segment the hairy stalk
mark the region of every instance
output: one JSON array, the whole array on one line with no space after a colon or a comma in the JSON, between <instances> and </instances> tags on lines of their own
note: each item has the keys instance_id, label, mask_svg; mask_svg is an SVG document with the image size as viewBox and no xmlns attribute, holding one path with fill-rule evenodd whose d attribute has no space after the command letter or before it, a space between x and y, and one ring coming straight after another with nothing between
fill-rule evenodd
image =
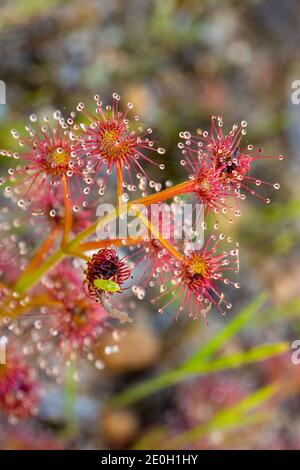
<instances>
[{"instance_id":1,"label":"hairy stalk","mask_svg":"<svg viewBox=\"0 0 300 470\"><path fill-rule=\"evenodd\" d=\"M77 252L85 252L90 250L94 250L104 248L110 245L117 246L127 246L136 245L140 244L144 242L144 238L130 238L122 239L119 238L115 239L109 239L105 240L93 241L82 243L77 247Z\"/></svg>"},{"instance_id":2,"label":"hairy stalk","mask_svg":"<svg viewBox=\"0 0 300 470\"><path fill-rule=\"evenodd\" d=\"M84 261L88 261L91 259L81 251L77 249L75 250L74 248L73 250L71 249L65 248L64 251L66 255L68 255L80 258L84 260Z\"/></svg>"},{"instance_id":3,"label":"hairy stalk","mask_svg":"<svg viewBox=\"0 0 300 470\"><path fill-rule=\"evenodd\" d=\"M117 208L116 210L109 213L103 218L92 224L77 235L74 239L70 241L64 246L60 248L53 254L42 264L33 271L29 273L25 271L19 279L14 288L15 292L21 295L25 294L28 290L38 283L41 278L51 269L68 255L73 254L78 255L77 247L86 239L94 234L98 228L99 229L103 227L117 218L126 213L136 205L142 205L146 206L155 203L161 202L177 195L183 194L191 191L192 185L193 182L189 181L167 189L159 193L136 200ZM162 238L160 232L158 238L161 242L176 258L181 259L183 256L167 241ZM136 209L138 212L138 207Z\"/></svg>"},{"instance_id":4,"label":"hairy stalk","mask_svg":"<svg viewBox=\"0 0 300 470\"><path fill-rule=\"evenodd\" d=\"M74 238L68 245L68 249L72 249L77 247L80 243L81 242L90 236L94 235L98 227L99 229L103 227L114 220L121 215L127 212L128 208L128 207L124 206L121 208L117 208L116 210L109 213L104 217L91 225L85 229Z\"/></svg>"},{"instance_id":5,"label":"hairy stalk","mask_svg":"<svg viewBox=\"0 0 300 470\"><path fill-rule=\"evenodd\" d=\"M171 254L175 257L180 260L184 260L184 257L168 240L164 239L159 231L153 226L149 220L141 211L137 211L136 213L137 215L143 223L150 231Z\"/></svg>"},{"instance_id":6,"label":"hairy stalk","mask_svg":"<svg viewBox=\"0 0 300 470\"><path fill-rule=\"evenodd\" d=\"M47 254L53 246L59 234L59 228L55 227L48 237L45 239L41 246L36 253L33 258L27 266L26 269L26 273L28 273L36 268L43 260Z\"/></svg>"},{"instance_id":7,"label":"hairy stalk","mask_svg":"<svg viewBox=\"0 0 300 470\"><path fill-rule=\"evenodd\" d=\"M72 229L72 205L70 196L69 189L68 181L66 176L64 176L62 180L64 197L65 212L65 216L64 233L63 235L62 246L66 245L69 239L70 234Z\"/></svg>"},{"instance_id":8,"label":"hairy stalk","mask_svg":"<svg viewBox=\"0 0 300 470\"><path fill-rule=\"evenodd\" d=\"M27 303L24 305L19 305L10 312L6 312L6 314L12 318L24 314L28 310L32 309L32 307L41 307L46 306L59 308L63 305L58 301L51 299L47 296L43 295L44 296L39 296L32 299Z\"/></svg>"},{"instance_id":9,"label":"hairy stalk","mask_svg":"<svg viewBox=\"0 0 300 470\"><path fill-rule=\"evenodd\" d=\"M117 190L118 204L122 204L123 187L124 177L123 172L122 165L119 161L116 166L117 172L118 188Z\"/></svg>"},{"instance_id":10,"label":"hairy stalk","mask_svg":"<svg viewBox=\"0 0 300 470\"><path fill-rule=\"evenodd\" d=\"M32 287L37 284L42 277L51 269L65 257L68 255L60 248L53 254L42 264L36 268L33 272L28 273L24 273L19 279L14 288L14 291L20 295L24 294Z\"/></svg>"},{"instance_id":11,"label":"hairy stalk","mask_svg":"<svg viewBox=\"0 0 300 470\"><path fill-rule=\"evenodd\" d=\"M194 181L185 181L187 182L180 183L172 187L166 189L157 193L138 199L134 201L128 205L139 204L144 206L148 206L152 204L163 202L176 196L177 196L193 192L194 185Z\"/></svg>"},{"instance_id":12,"label":"hairy stalk","mask_svg":"<svg viewBox=\"0 0 300 470\"><path fill-rule=\"evenodd\" d=\"M172 187L155 194L138 199L123 205L121 208L119 206L115 211L110 213L99 221L97 221L85 229L79 234L70 242L70 246L74 247L87 238L95 233L97 229L103 227L116 218L126 213L136 205L148 206L152 204L162 202L173 197L183 194L187 193L192 192L193 184L192 180L187 182L181 183Z\"/></svg>"},{"instance_id":13,"label":"hairy stalk","mask_svg":"<svg viewBox=\"0 0 300 470\"><path fill-rule=\"evenodd\" d=\"M82 232L70 242L63 247L61 247L53 254L41 265L32 272L28 273L25 271L16 284L14 289L17 293L21 295L25 294L28 290L38 283L42 276L44 275L58 263L63 260L66 256L71 255L78 254L76 249L80 242L86 238L90 235L94 233L96 227L99 223L99 227L103 227L108 223L116 218L117 211L110 213L105 217L93 225L93 229L90 234L90 226Z\"/></svg>"}]
</instances>

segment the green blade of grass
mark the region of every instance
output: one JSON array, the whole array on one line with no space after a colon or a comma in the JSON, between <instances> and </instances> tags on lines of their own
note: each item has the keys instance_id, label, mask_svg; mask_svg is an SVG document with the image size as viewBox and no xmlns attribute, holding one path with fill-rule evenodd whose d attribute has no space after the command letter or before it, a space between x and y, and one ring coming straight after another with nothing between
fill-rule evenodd
<instances>
[{"instance_id":1,"label":"green blade of grass","mask_svg":"<svg viewBox=\"0 0 300 470\"><path fill-rule=\"evenodd\" d=\"M166 443L168 449L176 449L181 448L202 438L210 432L216 429L220 430L252 424L254 422L259 422L263 417L260 413L256 413L249 416L249 412L251 412L273 396L278 390L278 384L272 384L258 390L238 403L221 411L214 416L208 423L202 424L192 429L182 433L168 440Z\"/></svg>"},{"instance_id":2,"label":"green blade of grass","mask_svg":"<svg viewBox=\"0 0 300 470\"><path fill-rule=\"evenodd\" d=\"M262 293L252 302L248 305L232 320L218 333L207 343L183 364L184 367L192 367L199 362L204 361L213 356L216 352L220 350L223 345L227 343L229 339L230 339L239 332L260 309L266 301L267 297L267 293Z\"/></svg>"},{"instance_id":3,"label":"green blade of grass","mask_svg":"<svg viewBox=\"0 0 300 470\"><path fill-rule=\"evenodd\" d=\"M266 294L262 293L252 302L248 305L223 329L217 334L181 366L175 370L164 373L160 376L133 387L135 391L137 389L141 392L141 397L161 389L177 383L187 375L184 370L186 368L193 367L193 365L207 360L215 354L225 343L242 329L264 304L267 298ZM114 400L118 401L119 394ZM131 388L126 392L130 393Z\"/></svg>"},{"instance_id":4,"label":"green blade of grass","mask_svg":"<svg viewBox=\"0 0 300 470\"><path fill-rule=\"evenodd\" d=\"M65 368L64 394L64 408L65 420L66 424L62 434L65 439L72 437L77 434L78 428L78 420L75 408L76 408L77 392L77 384L74 378L74 374L77 372L78 366L77 361L73 360L70 365Z\"/></svg>"},{"instance_id":5,"label":"green blade of grass","mask_svg":"<svg viewBox=\"0 0 300 470\"><path fill-rule=\"evenodd\" d=\"M186 368L182 367L136 385L118 394L112 401L112 406L126 406L154 393L171 386L181 381L193 376L202 375L241 367L254 362L259 362L286 352L289 348L289 344L285 342L266 344L255 347L245 352L240 352L213 360L209 362L198 363Z\"/></svg>"},{"instance_id":6,"label":"green blade of grass","mask_svg":"<svg viewBox=\"0 0 300 470\"><path fill-rule=\"evenodd\" d=\"M259 362L283 353L289 349L290 345L286 342L278 342L280 343L265 344L257 346L247 351L240 352L225 356L206 363L197 363L184 369L184 373L196 373L200 372L201 374L206 373L218 372L230 368L237 368L255 362Z\"/></svg>"}]
</instances>

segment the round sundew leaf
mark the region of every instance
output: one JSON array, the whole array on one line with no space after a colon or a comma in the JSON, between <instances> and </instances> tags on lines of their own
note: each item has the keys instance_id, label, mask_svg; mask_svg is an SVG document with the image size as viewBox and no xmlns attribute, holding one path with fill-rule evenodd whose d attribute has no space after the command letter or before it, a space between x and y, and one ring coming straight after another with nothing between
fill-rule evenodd
<instances>
[{"instance_id":1,"label":"round sundew leaf","mask_svg":"<svg viewBox=\"0 0 300 470\"><path fill-rule=\"evenodd\" d=\"M118 283L115 282L110 280L101 279L97 279L95 280L94 281L94 285L96 288L104 290L110 292L117 292L121 290L121 289Z\"/></svg>"}]
</instances>

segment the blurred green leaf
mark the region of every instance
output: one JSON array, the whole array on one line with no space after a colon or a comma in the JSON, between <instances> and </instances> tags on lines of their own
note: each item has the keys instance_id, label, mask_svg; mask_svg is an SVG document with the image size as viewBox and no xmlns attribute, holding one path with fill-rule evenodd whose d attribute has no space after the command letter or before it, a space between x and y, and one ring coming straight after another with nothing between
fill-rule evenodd
<instances>
[{"instance_id":1,"label":"blurred green leaf","mask_svg":"<svg viewBox=\"0 0 300 470\"><path fill-rule=\"evenodd\" d=\"M250 363L262 361L266 359L286 352L290 348L289 343L285 342L281 342L277 343L260 345L253 348L248 351L235 353L231 355L225 356L207 363L197 363L190 365L184 369L187 374L189 372L194 373L198 372L203 373L209 373L221 371L230 368L234 368L241 367Z\"/></svg>"},{"instance_id":2,"label":"blurred green leaf","mask_svg":"<svg viewBox=\"0 0 300 470\"><path fill-rule=\"evenodd\" d=\"M262 293L251 303L247 306L232 320L218 333L215 336L190 358L185 362L184 367L192 367L200 361L203 361L208 359L212 356L236 334L244 327L263 305L267 298L267 293Z\"/></svg>"},{"instance_id":3,"label":"blurred green leaf","mask_svg":"<svg viewBox=\"0 0 300 470\"><path fill-rule=\"evenodd\" d=\"M215 430L230 430L265 422L269 417L269 412L265 410L254 411L262 404L273 396L278 391L278 384L274 383L254 392L250 395L239 402L216 413L208 422L202 423L173 437L168 437L168 428L165 426L158 426L152 429L141 437L134 445L134 449L145 449L149 450L156 449L174 449L186 447L206 436Z\"/></svg>"},{"instance_id":4,"label":"blurred green leaf","mask_svg":"<svg viewBox=\"0 0 300 470\"><path fill-rule=\"evenodd\" d=\"M167 441L167 449L174 449L181 448L200 439L215 429L219 430L248 425L260 421L264 418L264 415L260 413L253 414L253 410L261 405L273 396L278 391L278 384L273 384L262 388L255 392L238 403L221 411L214 416L208 423L202 424L175 437ZM250 416L247 414L251 412Z\"/></svg>"},{"instance_id":5,"label":"blurred green leaf","mask_svg":"<svg viewBox=\"0 0 300 470\"><path fill-rule=\"evenodd\" d=\"M115 397L113 401L116 405L121 406L125 402L131 402L141 398L161 389L168 387L179 382L190 375L190 370L197 365L204 363L217 352L218 352L225 343L241 330L262 306L266 300L267 296L263 293L247 306L217 334L184 363L176 369L165 373L155 378L142 383L135 386Z\"/></svg>"},{"instance_id":6,"label":"blurred green leaf","mask_svg":"<svg viewBox=\"0 0 300 470\"><path fill-rule=\"evenodd\" d=\"M72 437L77 434L79 424L75 409L77 397L77 383L74 379L74 375L77 373L78 365L76 361L71 361L70 365L65 367L64 393L64 410L66 425L63 431L64 438L68 438Z\"/></svg>"},{"instance_id":7,"label":"blurred green leaf","mask_svg":"<svg viewBox=\"0 0 300 470\"><path fill-rule=\"evenodd\" d=\"M115 397L112 401L113 406L126 406L151 394L194 376L218 372L234 368L238 368L249 364L259 362L286 352L289 348L289 343L285 342L261 345L253 348L248 351L236 353L229 355L207 362L198 362L187 367L182 366L174 370L157 377L138 384L126 390Z\"/></svg>"}]
</instances>

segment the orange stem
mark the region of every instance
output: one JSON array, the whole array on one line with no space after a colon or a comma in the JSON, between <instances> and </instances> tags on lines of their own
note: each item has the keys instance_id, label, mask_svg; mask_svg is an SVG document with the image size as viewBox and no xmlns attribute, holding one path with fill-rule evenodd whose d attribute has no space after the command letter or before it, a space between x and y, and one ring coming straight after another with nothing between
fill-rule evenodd
<instances>
[{"instance_id":1,"label":"orange stem","mask_svg":"<svg viewBox=\"0 0 300 470\"><path fill-rule=\"evenodd\" d=\"M74 238L69 244L71 247L78 246L79 243L90 236L94 235L100 222L103 226L121 215L126 213L129 209L134 207L136 205L148 206L152 204L162 202L173 197L178 196L182 194L189 193L194 191L194 181L188 181L179 184L155 194L151 195L129 202L127 205L119 206L115 212L108 214L100 220L98 220L85 229Z\"/></svg>"},{"instance_id":2,"label":"orange stem","mask_svg":"<svg viewBox=\"0 0 300 470\"><path fill-rule=\"evenodd\" d=\"M77 248L78 251L86 251L104 248L105 247L111 244L111 245L118 246L128 246L143 243L145 239L141 238L127 238L125 239L111 239L95 241L86 242L79 245Z\"/></svg>"},{"instance_id":3,"label":"orange stem","mask_svg":"<svg viewBox=\"0 0 300 470\"><path fill-rule=\"evenodd\" d=\"M38 282L41 276L64 258L68 252L77 248L81 242L94 234L99 225L104 226L112 220L127 212L131 208L135 205L142 205L147 206L154 203L159 203L176 196L194 191L194 181L186 181L160 192L131 202L127 205L120 207L115 211L102 218L100 221L98 220L85 229L74 238L74 239L63 246L40 266L37 266L33 273L23 273L16 284L15 289L17 292L21 293L25 292ZM183 255L178 252L173 246L161 237L161 233L158 238L165 247L175 256L179 259L183 259ZM66 180L63 180L65 190L68 189ZM67 208L70 206L70 201L68 200ZM66 225L70 226L70 221Z\"/></svg>"},{"instance_id":4,"label":"orange stem","mask_svg":"<svg viewBox=\"0 0 300 470\"><path fill-rule=\"evenodd\" d=\"M83 250L78 250L77 246L76 249L68 249L64 252L72 256L81 258L82 259L85 261L89 261L91 259L88 256L83 253Z\"/></svg>"},{"instance_id":5,"label":"orange stem","mask_svg":"<svg viewBox=\"0 0 300 470\"><path fill-rule=\"evenodd\" d=\"M149 205L165 201L176 196L193 192L195 183L193 180L184 182L154 194L138 199L134 201L129 204L130 206L138 204L145 206L149 206Z\"/></svg>"},{"instance_id":6,"label":"orange stem","mask_svg":"<svg viewBox=\"0 0 300 470\"><path fill-rule=\"evenodd\" d=\"M0 289L7 290L5 289L9 289L9 287L5 285L1 280L0 282Z\"/></svg>"},{"instance_id":7,"label":"orange stem","mask_svg":"<svg viewBox=\"0 0 300 470\"><path fill-rule=\"evenodd\" d=\"M173 256L181 261L185 259L183 254L180 253L168 240L164 239L160 232L153 226L149 220L142 212L138 211L136 213L137 215L144 224L150 231L160 242Z\"/></svg>"},{"instance_id":8,"label":"orange stem","mask_svg":"<svg viewBox=\"0 0 300 470\"><path fill-rule=\"evenodd\" d=\"M123 188L124 175L123 174L122 163L121 163L118 161L116 165L117 174L118 184L117 194L118 198L118 204L120 204L120 206L122 202Z\"/></svg>"},{"instance_id":9,"label":"orange stem","mask_svg":"<svg viewBox=\"0 0 300 470\"><path fill-rule=\"evenodd\" d=\"M62 243L63 247L68 242L69 236L72 229L72 207L69 189L68 181L66 176L63 176L62 182L63 186L64 199L65 211L64 232Z\"/></svg>"},{"instance_id":10,"label":"orange stem","mask_svg":"<svg viewBox=\"0 0 300 470\"><path fill-rule=\"evenodd\" d=\"M41 246L38 250L33 258L26 268L26 272L29 272L35 269L43 260L45 256L53 246L58 236L59 232L59 228L55 227L48 237L45 239Z\"/></svg>"},{"instance_id":11,"label":"orange stem","mask_svg":"<svg viewBox=\"0 0 300 470\"><path fill-rule=\"evenodd\" d=\"M24 305L19 304L11 310L9 310L8 306L4 306L5 314L11 318L24 314L27 311L34 307L41 307L46 306L53 307L57 308L62 307L63 304L61 302L51 299L46 295L42 295L34 298Z\"/></svg>"}]
</instances>

